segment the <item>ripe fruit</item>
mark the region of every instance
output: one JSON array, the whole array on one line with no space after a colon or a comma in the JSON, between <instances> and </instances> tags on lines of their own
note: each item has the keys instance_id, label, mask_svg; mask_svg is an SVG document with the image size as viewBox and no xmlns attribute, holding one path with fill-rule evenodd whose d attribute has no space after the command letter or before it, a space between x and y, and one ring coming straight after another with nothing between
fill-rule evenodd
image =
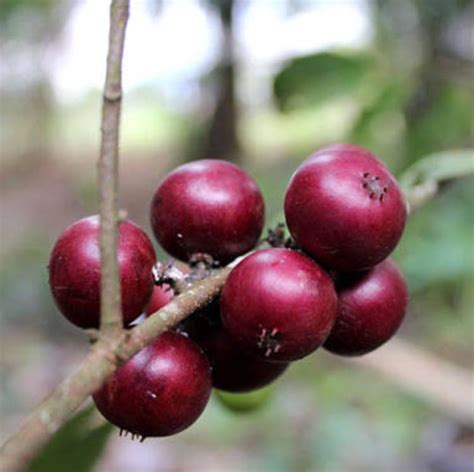
<instances>
[{"instance_id":1,"label":"ripe fruit","mask_svg":"<svg viewBox=\"0 0 474 472\"><path fill-rule=\"evenodd\" d=\"M240 350L223 328L221 328L214 333L214 335L202 346L213 368L212 372L213 386L221 390L232 392L247 392L261 388L271 383L279 377L287 368L290 363L284 362L269 362L246 354Z\"/></svg>"},{"instance_id":2,"label":"ripe fruit","mask_svg":"<svg viewBox=\"0 0 474 472\"><path fill-rule=\"evenodd\" d=\"M200 416L208 401L211 390L211 380L209 363L197 345L181 334L170 331L161 335L157 340L140 351L116 371L115 373L93 397L97 407L107 420L124 430L143 437L166 436L178 433L191 425Z\"/></svg>"},{"instance_id":3,"label":"ripe fruit","mask_svg":"<svg viewBox=\"0 0 474 472\"><path fill-rule=\"evenodd\" d=\"M54 299L59 309L68 320L81 328L98 328L100 318L100 275L99 216L92 216L77 221L64 231L57 241L50 256L49 267L49 282ZM149 300L153 289L152 268L156 259L154 249L147 235L136 225L128 219L119 224L118 256L121 286L123 321L125 325L131 322L142 312Z\"/></svg>"},{"instance_id":4,"label":"ripe fruit","mask_svg":"<svg viewBox=\"0 0 474 472\"><path fill-rule=\"evenodd\" d=\"M307 257L291 249L270 249L256 252L247 257L232 270L224 286L221 298L221 314L224 327L235 342L243 351L274 361L292 361L310 354L324 342L335 322L337 302L335 290L331 279L317 264Z\"/></svg>"},{"instance_id":5,"label":"ripe fruit","mask_svg":"<svg viewBox=\"0 0 474 472\"><path fill-rule=\"evenodd\" d=\"M212 367L212 375L213 387L230 392L246 392L258 389L272 382L282 374L289 367L287 362L269 362L255 357L242 352L222 327L219 312L219 298L206 307L185 320L179 328L185 333L203 349Z\"/></svg>"},{"instance_id":6,"label":"ripe fruit","mask_svg":"<svg viewBox=\"0 0 474 472\"><path fill-rule=\"evenodd\" d=\"M341 278L338 301L338 316L334 327L324 345L326 349L336 354L354 356L365 354L377 348L391 338L399 327L404 317L408 298L406 284L403 276L392 260L385 260L366 273L349 276Z\"/></svg>"},{"instance_id":7,"label":"ripe fruit","mask_svg":"<svg viewBox=\"0 0 474 472\"><path fill-rule=\"evenodd\" d=\"M335 145L318 151L301 165L292 177L285 198L285 215L290 232L296 243L306 252L327 267L344 272L352 272L368 269L387 257L397 245L404 228L406 217L406 207L402 193L396 180L378 159L367 150L353 145Z\"/></svg>"},{"instance_id":8,"label":"ripe fruit","mask_svg":"<svg viewBox=\"0 0 474 472\"><path fill-rule=\"evenodd\" d=\"M221 160L200 160L180 166L168 175L157 189L151 204L151 224L157 240L169 254L185 262L196 252L208 253L223 265L254 247L262 231L264 215L264 203L259 188L251 177L235 165Z\"/></svg>"},{"instance_id":9,"label":"ripe fruit","mask_svg":"<svg viewBox=\"0 0 474 472\"><path fill-rule=\"evenodd\" d=\"M148 317L169 303L173 297L174 293L170 286L166 284L160 286L154 286L152 295L150 300L146 308L145 312L145 316Z\"/></svg>"}]
</instances>

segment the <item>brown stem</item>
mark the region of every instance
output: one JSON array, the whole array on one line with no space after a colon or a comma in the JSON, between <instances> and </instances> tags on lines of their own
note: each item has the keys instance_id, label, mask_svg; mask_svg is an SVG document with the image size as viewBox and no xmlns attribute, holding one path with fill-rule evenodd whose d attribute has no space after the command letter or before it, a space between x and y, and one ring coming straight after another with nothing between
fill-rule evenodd
<instances>
[{"instance_id":1,"label":"brown stem","mask_svg":"<svg viewBox=\"0 0 474 472\"><path fill-rule=\"evenodd\" d=\"M118 232L118 148L122 89L121 80L125 32L129 14L129 0L112 0L110 10L109 42L103 99L101 129L102 134L100 156L98 166L100 202L100 230L101 276L101 325L100 340L90 352L77 371L63 382L26 421L18 433L12 436L2 448L2 470L20 470L29 463L39 450L57 429L90 393L94 392L117 366L117 359L124 357L118 348L125 349L122 342L127 336L122 327L119 271L117 258ZM130 357L133 353L133 349L128 349Z\"/></svg>"},{"instance_id":2,"label":"brown stem","mask_svg":"<svg viewBox=\"0 0 474 472\"><path fill-rule=\"evenodd\" d=\"M122 61L126 26L129 14L129 0L113 0L110 9L110 20L109 41L105 83L103 97L101 130L102 134L100 154L98 167L100 199L100 242L101 264L101 333L106 334L116 334L122 327L120 284L117 256L118 234L118 150L122 89L121 85Z\"/></svg>"},{"instance_id":3,"label":"brown stem","mask_svg":"<svg viewBox=\"0 0 474 472\"><path fill-rule=\"evenodd\" d=\"M58 429L84 401L89 395L93 394L121 363L128 359L167 329L176 324L200 307L206 304L219 293L231 269L225 268L209 278L196 283L140 325L129 331L122 331L115 339L103 338L97 342L76 371L62 382L35 410L25 421L23 425L0 449L0 461L3 472L19 471L25 468Z\"/></svg>"},{"instance_id":4,"label":"brown stem","mask_svg":"<svg viewBox=\"0 0 474 472\"><path fill-rule=\"evenodd\" d=\"M464 368L455 365L431 353L400 339L393 339L388 343L369 355L358 358L346 358L340 357L339 361L345 362L352 367L356 366L371 370L384 377L389 382L394 384L400 389L413 394L432 406L437 410L449 415L461 423L470 426L474 426L474 416L472 386L474 382L474 377L471 372Z\"/></svg>"}]
</instances>

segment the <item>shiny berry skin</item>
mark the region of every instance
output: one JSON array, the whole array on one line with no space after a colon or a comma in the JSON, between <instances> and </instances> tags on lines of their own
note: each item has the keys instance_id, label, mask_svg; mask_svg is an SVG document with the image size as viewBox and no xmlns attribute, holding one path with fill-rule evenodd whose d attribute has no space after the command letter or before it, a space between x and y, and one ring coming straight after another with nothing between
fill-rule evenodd
<instances>
[{"instance_id":1,"label":"shiny berry skin","mask_svg":"<svg viewBox=\"0 0 474 472\"><path fill-rule=\"evenodd\" d=\"M186 261L196 252L209 253L215 260L223 264L248 251L255 246L261 233L264 220L264 202L258 186L252 178L237 166L221 160L199 160L181 166L173 171L162 181L153 198L151 206L151 225L157 240L168 253L181 260Z\"/></svg>"},{"instance_id":2,"label":"shiny berry skin","mask_svg":"<svg viewBox=\"0 0 474 472\"><path fill-rule=\"evenodd\" d=\"M324 348L336 354L348 356L356 356L365 354L375 349L390 339L396 332L404 318L408 300L407 289L404 277L393 261L387 259L366 273L343 277L338 281L338 315L334 327L325 343Z\"/></svg>"},{"instance_id":3,"label":"shiny berry skin","mask_svg":"<svg viewBox=\"0 0 474 472\"><path fill-rule=\"evenodd\" d=\"M116 371L93 397L95 404L104 417L119 428L142 437L166 436L178 433L193 424L203 411L208 401L211 391L211 379L209 362L197 345L183 335L169 330L158 337L156 341L140 351Z\"/></svg>"},{"instance_id":4,"label":"shiny berry skin","mask_svg":"<svg viewBox=\"0 0 474 472\"><path fill-rule=\"evenodd\" d=\"M145 310L145 316L148 317L169 303L174 296L174 292L169 285L165 284L161 286L155 286L150 300Z\"/></svg>"},{"instance_id":5,"label":"shiny berry skin","mask_svg":"<svg viewBox=\"0 0 474 472\"><path fill-rule=\"evenodd\" d=\"M297 245L326 267L343 272L353 272L368 269L387 257L396 246L402 234L406 218L406 205L398 183L384 165L372 154L363 148L352 145L335 145L323 149L315 153L300 166L292 177L285 198L285 215L289 230Z\"/></svg>"},{"instance_id":6,"label":"shiny berry skin","mask_svg":"<svg viewBox=\"0 0 474 472\"><path fill-rule=\"evenodd\" d=\"M82 328L98 328L100 320L100 267L99 232L99 216L92 216L77 221L64 231L57 241L51 253L48 267L50 288L57 306L63 315L72 323ZM128 219L119 224L118 256L121 287L123 321L125 326L140 315L149 301L153 288L152 267L157 259L150 239L139 227Z\"/></svg>"},{"instance_id":7,"label":"shiny berry skin","mask_svg":"<svg viewBox=\"0 0 474 472\"><path fill-rule=\"evenodd\" d=\"M337 298L333 284L329 276L312 260L298 252L288 249L269 249L256 252L247 257L232 270L224 286L221 297L221 315L224 327L237 345L245 352L273 361L291 361L307 356L321 345L329 334L336 318Z\"/></svg>"},{"instance_id":8,"label":"shiny berry skin","mask_svg":"<svg viewBox=\"0 0 474 472\"><path fill-rule=\"evenodd\" d=\"M262 388L277 379L287 368L289 364L285 362L269 362L246 354L234 343L222 326L219 311L220 300L216 299L210 304L184 320L178 328L185 333L203 349L212 367L212 377L213 387L227 392L246 392Z\"/></svg>"}]
</instances>

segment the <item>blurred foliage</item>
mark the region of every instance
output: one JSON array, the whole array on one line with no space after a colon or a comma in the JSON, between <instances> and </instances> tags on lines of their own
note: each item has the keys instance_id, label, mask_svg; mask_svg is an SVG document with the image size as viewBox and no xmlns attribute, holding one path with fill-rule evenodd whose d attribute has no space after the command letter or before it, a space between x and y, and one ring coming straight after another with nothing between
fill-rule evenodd
<instances>
[{"instance_id":1,"label":"blurred foliage","mask_svg":"<svg viewBox=\"0 0 474 472\"><path fill-rule=\"evenodd\" d=\"M428 154L442 150L471 144L474 137L474 89L472 83L474 65L470 59L461 57L457 49L462 48L463 39L447 41L448 33L464 15L474 18L474 8L469 8L469 2L451 2L420 0L401 3L393 0L380 0L372 4L376 39L371 49L358 52L330 51L294 58L276 74L273 84L274 96L279 110L294 114L299 110L311 109L332 102L337 104L342 97L349 97L358 110L349 133L340 133L339 138L367 147L400 169Z\"/></svg>"},{"instance_id":2,"label":"blurred foliage","mask_svg":"<svg viewBox=\"0 0 474 472\"><path fill-rule=\"evenodd\" d=\"M20 10L28 9L40 14L49 11L53 7L57 0L36 0L32 2L31 0L3 0L0 4L0 23L8 21L10 18Z\"/></svg>"},{"instance_id":3,"label":"blurred foliage","mask_svg":"<svg viewBox=\"0 0 474 472\"><path fill-rule=\"evenodd\" d=\"M474 149L457 150L453 150L430 155L420 160L401 175L400 182L405 191L409 191L411 186L434 182L438 183L451 179L468 176L474 174Z\"/></svg>"},{"instance_id":4,"label":"blurred foliage","mask_svg":"<svg viewBox=\"0 0 474 472\"><path fill-rule=\"evenodd\" d=\"M455 84L446 84L439 88L435 96L430 97L430 103L412 124L405 115L413 95L413 88L418 83L384 73L384 63L365 56L360 56L324 53L293 59L274 79L274 92L278 106L287 113L300 109L310 109L331 101L340 101L343 96L352 97L359 111L353 122L351 131L347 135L340 138L369 148L401 167L405 166L427 154L440 150L469 143L474 129L474 94L468 88Z\"/></svg>"},{"instance_id":5,"label":"blurred foliage","mask_svg":"<svg viewBox=\"0 0 474 472\"><path fill-rule=\"evenodd\" d=\"M470 178L455 184L449 184L433 202L417 211L408 221L406 231L397 251L396 256L407 277L411 293L430 287L434 289L444 283L451 283L462 280L471 280L474 275L474 253L473 249L474 217L472 206L474 199L474 179Z\"/></svg>"},{"instance_id":6,"label":"blurred foliage","mask_svg":"<svg viewBox=\"0 0 474 472\"><path fill-rule=\"evenodd\" d=\"M38 307L43 307L55 311L48 292L47 277L47 269L48 247L46 243L41 244L37 239L28 242L24 240L22 248L10 255L2 255L2 262L0 270L0 294L2 302L2 319L7 320L24 320L25 313L34 313L38 311ZM33 320L43 324L45 319Z\"/></svg>"},{"instance_id":7,"label":"blurred foliage","mask_svg":"<svg viewBox=\"0 0 474 472\"><path fill-rule=\"evenodd\" d=\"M380 141L379 147L383 146L384 141L387 142L387 134L393 141L394 133L396 140L401 131L401 125L394 126L394 119L400 121L400 107L406 101L408 94L407 85L402 81L392 82L374 88L374 94L365 106L360 110L359 114L354 123L351 131L349 141L363 145L363 143ZM391 120L393 125L383 133L380 132L381 124Z\"/></svg>"},{"instance_id":8,"label":"blurred foliage","mask_svg":"<svg viewBox=\"0 0 474 472\"><path fill-rule=\"evenodd\" d=\"M95 426L91 426L92 418L95 412L95 408L88 407L76 415L59 430L26 470L29 472L63 472L66 470L74 470L74 472L90 472L95 464L101 456L106 445L110 434L115 429L111 424L103 423Z\"/></svg>"},{"instance_id":9,"label":"blurred foliage","mask_svg":"<svg viewBox=\"0 0 474 472\"><path fill-rule=\"evenodd\" d=\"M466 145L473 136L474 128L474 95L472 91L458 85L447 84L442 86L425 111L406 131L407 149L409 156L417 159L430 153L455 146Z\"/></svg>"},{"instance_id":10,"label":"blurred foliage","mask_svg":"<svg viewBox=\"0 0 474 472\"><path fill-rule=\"evenodd\" d=\"M0 37L10 40L20 41L28 44L33 48L35 42L43 43L49 40L53 39L54 35L61 29L64 18L73 5L74 0L40 0L2 0L0 3Z\"/></svg>"},{"instance_id":11,"label":"blurred foliage","mask_svg":"<svg viewBox=\"0 0 474 472\"><path fill-rule=\"evenodd\" d=\"M366 54L347 54L328 52L323 52L294 59L275 76L273 85L275 98L280 109L286 111L300 107L315 107L326 101L350 95L357 95L363 92L367 87L374 69L374 59Z\"/></svg>"},{"instance_id":12,"label":"blurred foliage","mask_svg":"<svg viewBox=\"0 0 474 472\"><path fill-rule=\"evenodd\" d=\"M26 155L32 160L38 161L48 153L49 147L55 136L51 126L55 112L54 92L50 82L50 59L45 51L52 49L60 43L65 22L64 20L72 9L74 0L1 0L0 5L0 33L1 45L0 50L3 83L0 92L1 111L9 117L2 126L2 133L0 133L0 146L6 155L10 151L8 143L17 143L15 149L21 155Z\"/></svg>"}]
</instances>

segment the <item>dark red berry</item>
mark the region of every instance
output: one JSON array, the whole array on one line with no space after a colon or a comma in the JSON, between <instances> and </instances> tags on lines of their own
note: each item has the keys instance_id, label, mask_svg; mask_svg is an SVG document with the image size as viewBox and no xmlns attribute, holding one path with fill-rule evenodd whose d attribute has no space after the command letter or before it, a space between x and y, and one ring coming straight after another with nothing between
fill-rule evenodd
<instances>
[{"instance_id":1,"label":"dark red berry","mask_svg":"<svg viewBox=\"0 0 474 472\"><path fill-rule=\"evenodd\" d=\"M232 340L225 330L222 327L201 346L203 347L212 367L213 386L221 390L233 392L247 392L261 388L271 383L279 377L289 366L289 362L270 362L245 354Z\"/></svg>"},{"instance_id":2,"label":"dark red berry","mask_svg":"<svg viewBox=\"0 0 474 472\"><path fill-rule=\"evenodd\" d=\"M224 327L235 342L243 351L269 360L290 361L304 357L314 351L325 341L335 321L337 304L336 293L331 279L314 261L295 251L288 249L269 249L256 252L247 257L232 270L224 286L221 298L221 314Z\"/></svg>"},{"instance_id":3,"label":"dark red berry","mask_svg":"<svg viewBox=\"0 0 474 472\"><path fill-rule=\"evenodd\" d=\"M179 329L185 333L203 349L212 367L212 375L213 387L230 392L246 392L261 388L271 383L285 371L289 364L285 362L269 362L245 353L234 343L222 326L219 311L220 300L216 299L210 304L184 320Z\"/></svg>"},{"instance_id":4,"label":"dark red berry","mask_svg":"<svg viewBox=\"0 0 474 472\"><path fill-rule=\"evenodd\" d=\"M68 320L81 328L98 328L100 318L100 275L99 220L98 216L92 216L77 221L64 231L57 241L50 256L49 267L49 278L52 294L59 309ZM153 284L152 268L156 259L154 249L147 235L136 225L129 220L119 223L118 257L121 286L123 321L125 325L129 323L142 313L152 294Z\"/></svg>"},{"instance_id":5,"label":"dark red berry","mask_svg":"<svg viewBox=\"0 0 474 472\"><path fill-rule=\"evenodd\" d=\"M258 187L252 178L237 166L221 160L200 160L180 166L167 176L157 189L151 204L151 224L157 240L169 254L186 262L194 253L207 253L222 264L226 263L254 247L262 231L264 216L264 202Z\"/></svg>"},{"instance_id":6,"label":"dark red berry","mask_svg":"<svg viewBox=\"0 0 474 472\"><path fill-rule=\"evenodd\" d=\"M365 149L351 145L335 145L316 152L299 167L291 179L285 198L285 214L290 233L298 245L306 252L327 267L344 272L352 272L368 269L387 257L396 246L402 234L406 218L406 205L398 183L387 169L375 156Z\"/></svg>"},{"instance_id":7,"label":"dark red berry","mask_svg":"<svg viewBox=\"0 0 474 472\"><path fill-rule=\"evenodd\" d=\"M97 407L107 420L121 429L142 437L166 436L178 433L193 424L205 408L211 392L211 377L209 363L199 347L184 335L170 331L163 334L153 343L143 349L121 367L116 372L93 397Z\"/></svg>"},{"instance_id":8,"label":"dark red berry","mask_svg":"<svg viewBox=\"0 0 474 472\"><path fill-rule=\"evenodd\" d=\"M392 260L385 260L366 273L343 277L339 280L338 315L335 325L324 345L324 348L336 354L354 356L365 354L377 348L391 338L399 327L404 317L408 299L406 283L403 276Z\"/></svg>"},{"instance_id":9,"label":"dark red berry","mask_svg":"<svg viewBox=\"0 0 474 472\"><path fill-rule=\"evenodd\" d=\"M198 344L205 351L203 345L205 345L208 339L213 336L216 331L220 330L222 324L220 316L220 298L216 298L206 305L200 308L177 325L177 329L185 334Z\"/></svg>"},{"instance_id":10,"label":"dark red berry","mask_svg":"<svg viewBox=\"0 0 474 472\"><path fill-rule=\"evenodd\" d=\"M174 292L168 284L164 284L161 286L155 286L150 300L147 307L145 311L145 316L148 317L169 303L174 296Z\"/></svg>"}]
</instances>

